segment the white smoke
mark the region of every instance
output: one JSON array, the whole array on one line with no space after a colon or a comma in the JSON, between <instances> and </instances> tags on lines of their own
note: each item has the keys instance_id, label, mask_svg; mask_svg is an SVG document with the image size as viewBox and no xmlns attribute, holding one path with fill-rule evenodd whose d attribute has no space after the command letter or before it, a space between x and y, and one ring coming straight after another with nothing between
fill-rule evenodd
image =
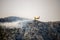
<instances>
[{"instance_id":1,"label":"white smoke","mask_svg":"<svg viewBox=\"0 0 60 40\"><path fill-rule=\"evenodd\" d=\"M22 21L21 21L9 22L0 23L0 26L8 28L21 28L27 24L27 23L32 21L28 20L24 20Z\"/></svg>"}]
</instances>

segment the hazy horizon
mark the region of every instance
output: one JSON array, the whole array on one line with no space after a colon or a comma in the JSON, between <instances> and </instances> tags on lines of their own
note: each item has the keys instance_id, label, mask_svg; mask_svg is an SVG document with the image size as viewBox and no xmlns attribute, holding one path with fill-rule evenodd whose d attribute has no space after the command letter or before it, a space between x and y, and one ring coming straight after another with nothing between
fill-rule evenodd
<instances>
[{"instance_id":1,"label":"hazy horizon","mask_svg":"<svg viewBox=\"0 0 60 40\"><path fill-rule=\"evenodd\" d=\"M1 17L14 16L22 17L26 18L33 19L34 16L40 16L40 20L43 21L60 21L60 0L0 0L0 19Z\"/></svg>"}]
</instances>

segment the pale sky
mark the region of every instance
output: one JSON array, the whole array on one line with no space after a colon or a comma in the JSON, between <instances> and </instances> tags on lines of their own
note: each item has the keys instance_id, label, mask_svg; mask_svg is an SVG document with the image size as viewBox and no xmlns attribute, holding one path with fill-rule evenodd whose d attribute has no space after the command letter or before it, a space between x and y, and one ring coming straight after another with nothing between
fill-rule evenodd
<instances>
[{"instance_id":1,"label":"pale sky","mask_svg":"<svg viewBox=\"0 0 60 40\"><path fill-rule=\"evenodd\" d=\"M34 16L40 16L40 21L60 21L60 0L0 0L0 19L1 17L12 16L17 16L26 18L33 19Z\"/></svg>"}]
</instances>

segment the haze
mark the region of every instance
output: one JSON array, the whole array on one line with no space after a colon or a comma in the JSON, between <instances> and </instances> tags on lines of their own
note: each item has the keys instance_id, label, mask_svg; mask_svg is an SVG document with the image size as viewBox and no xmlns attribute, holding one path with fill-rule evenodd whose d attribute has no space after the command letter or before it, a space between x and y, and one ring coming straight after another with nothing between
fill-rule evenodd
<instances>
[{"instance_id":1,"label":"haze","mask_svg":"<svg viewBox=\"0 0 60 40\"><path fill-rule=\"evenodd\" d=\"M22 17L26 18L33 19L34 16L40 16L40 21L60 21L60 0L0 0L0 19L1 17L14 16Z\"/></svg>"}]
</instances>

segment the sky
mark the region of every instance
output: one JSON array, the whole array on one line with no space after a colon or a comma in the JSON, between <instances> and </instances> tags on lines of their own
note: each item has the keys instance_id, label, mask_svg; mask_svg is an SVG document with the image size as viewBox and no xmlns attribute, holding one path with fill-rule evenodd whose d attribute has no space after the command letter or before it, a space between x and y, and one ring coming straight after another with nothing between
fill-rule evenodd
<instances>
[{"instance_id":1,"label":"sky","mask_svg":"<svg viewBox=\"0 0 60 40\"><path fill-rule=\"evenodd\" d=\"M43 21L60 21L60 0L0 0L0 18L3 17L1 18L9 16L15 16L27 18L32 19L35 17L33 16L40 16L40 19L38 20Z\"/></svg>"}]
</instances>

